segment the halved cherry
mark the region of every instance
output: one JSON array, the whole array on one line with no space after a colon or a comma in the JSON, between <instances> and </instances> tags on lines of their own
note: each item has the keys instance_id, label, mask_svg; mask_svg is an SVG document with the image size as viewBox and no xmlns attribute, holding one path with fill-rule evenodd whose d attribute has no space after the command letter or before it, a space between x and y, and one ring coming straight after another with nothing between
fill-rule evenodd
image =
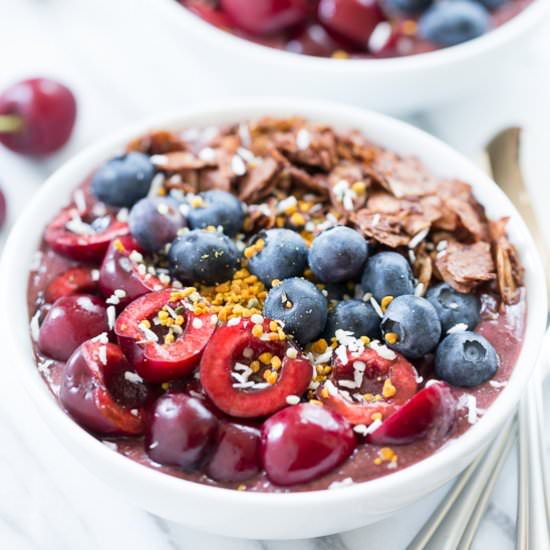
<instances>
[{"instance_id":1,"label":"halved cherry","mask_svg":"<svg viewBox=\"0 0 550 550\"><path fill-rule=\"evenodd\" d=\"M417 386L415 369L404 357L396 353L393 359L382 357L374 348L366 348L361 354L347 355L347 361L343 363L337 358L334 364L333 375L329 383L325 383L318 391L319 398L327 406L336 411L353 424L362 424L369 425L378 417L385 418L394 413L398 408L415 394Z\"/></svg>"},{"instance_id":2,"label":"halved cherry","mask_svg":"<svg viewBox=\"0 0 550 550\"><path fill-rule=\"evenodd\" d=\"M44 296L46 303L52 303L62 297L82 293L95 293L98 287L98 271L90 267L82 266L73 267L57 275L48 285L45 291Z\"/></svg>"},{"instance_id":3,"label":"halved cherry","mask_svg":"<svg viewBox=\"0 0 550 550\"><path fill-rule=\"evenodd\" d=\"M435 382L421 390L382 423L383 424L369 435L367 441L376 445L396 445L407 444L422 438L426 438L434 444L438 444L449 433L456 419L457 402L447 384L440 382Z\"/></svg>"},{"instance_id":4,"label":"halved cherry","mask_svg":"<svg viewBox=\"0 0 550 550\"><path fill-rule=\"evenodd\" d=\"M125 298L120 298L119 304L123 306L143 295L154 290L160 290L166 287L157 277L145 271L144 266L134 260L135 253L141 254L141 250L137 242L129 234L115 239L109 245L101 266L99 282L100 290L105 297L109 297L117 290L124 290L126 294Z\"/></svg>"},{"instance_id":5,"label":"halved cherry","mask_svg":"<svg viewBox=\"0 0 550 550\"><path fill-rule=\"evenodd\" d=\"M111 241L115 238L128 234L128 227L126 222L118 221L114 215L109 213L96 217L90 209L82 215L74 206L62 210L54 220L48 226L45 233L45 240L52 249L59 253L75 260L97 262L101 261Z\"/></svg>"},{"instance_id":6,"label":"halved cherry","mask_svg":"<svg viewBox=\"0 0 550 550\"><path fill-rule=\"evenodd\" d=\"M182 290L166 289L146 294L130 303L120 314L115 325L115 330L119 343L125 354L141 376L147 381L160 383L183 377L191 373L198 363L205 347L216 328L216 317L209 314L196 315L191 311L192 307L188 301L182 297ZM159 313L164 311L183 317L183 323L179 325L172 322L172 327L181 327L176 329L159 322Z\"/></svg>"},{"instance_id":7,"label":"halved cherry","mask_svg":"<svg viewBox=\"0 0 550 550\"><path fill-rule=\"evenodd\" d=\"M60 395L61 402L70 415L83 427L95 433L106 435L140 435L144 429L144 416L142 407L149 397L149 390L140 377L134 372L118 346L108 342L106 336L86 341L76 349L64 367Z\"/></svg>"},{"instance_id":8,"label":"halved cherry","mask_svg":"<svg viewBox=\"0 0 550 550\"><path fill-rule=\"evenodd\" d=\"M228 29L232 26L230 21L226 14L219 10L202 3L196 3L192 2L187 5L189 10L205 21L221 29Z\"/></svg>"},{"instance_id":9,"label":"halved cherry","mask_svg":"<svg viewBox=\"0 0 550 550\"><path fill-rule=\"evenodd\" d=\"M305 392L311 381L313 370L312 364L286 341L263 339L252 334L255 323L248 318L244 318L234 325L227 325L221 328L213 335L205 349L200 363L200 375L202 384L209 397L219 409L231 416L245 418L265 417L286 406L286 398L291 395L300 396ZM235 377L235 364L243 362L244 355L248 354L250 358L259 356L266 352L281 358L280 370L273 383L258 382L261 388L247 387L240 387ZM263 323L263 333L269 333L270 321L266 319Z\"/></svg>"}]
</instances>

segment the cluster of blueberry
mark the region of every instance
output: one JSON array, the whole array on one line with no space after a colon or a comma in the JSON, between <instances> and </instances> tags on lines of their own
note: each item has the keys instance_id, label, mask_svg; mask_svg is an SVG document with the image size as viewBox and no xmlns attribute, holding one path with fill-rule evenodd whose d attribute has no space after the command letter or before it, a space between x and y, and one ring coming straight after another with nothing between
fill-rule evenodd
<instances>
[{"instance_id":1,"label":"cluster of blueberry","mask_svg":"<svg viewBox=\"0 0 550 550\"><path fill-rule=\"evenodd\" d=\"M485 338L473 332L480 319L480 303L476 294L461 294L443 282L429 289L425 298L418 296L417 287L409 262L397 252L381 250L370 256L368 243L360 233L346 226L337 226L319 233L309 248L300 234L290 229L278 228L262 231L252 236L245 251L249 271L270 288L263 309L265 317L283 322L285 329L302 346L324 336L330 340L338 330L348 331L356 337L367 336L372 339L381 339L390 347L410 359L417 359L435 352L435 370L438 377L454 385L473 386L493 377L500 362L495 350ZM95 196L108 205L131 208L129 219L130 231L143 250L152 253L166 253L173 276L184 284L216 284L230 279L243 260L243 225L246 208L234 195L220 190L206 191L181 203L170 197L148 196L156 171L147 155L133 152L109 161L96 172L91 187ZM317 285L303 277L308 266Z\"/></svg>"}]
</instances>

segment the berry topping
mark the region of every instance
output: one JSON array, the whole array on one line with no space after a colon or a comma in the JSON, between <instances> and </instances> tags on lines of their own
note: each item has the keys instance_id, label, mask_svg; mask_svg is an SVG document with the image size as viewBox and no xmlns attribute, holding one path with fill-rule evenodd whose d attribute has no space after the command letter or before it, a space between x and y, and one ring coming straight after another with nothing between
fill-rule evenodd
<instances>
[{"instance_id":1,"label":"berry topping","mask_svg":"<svg viewBox=\"0 0 550 550\"><path fill-rule=\"evenodd\" d=\"M226 235L233 237L242 230L244 218L244 208L242 204L234 194L219 190L210 190L202 193L190 201L190 207L187 215L189 226L193 229L203 229L211 226L217 228L221 226Z\"/></svg>"},{"instance_id":2,"label":"berry topping","mask_svg":"<svg viewBox=\"0 0 550 550\"><path fill-rule=\"evenodd\" d=\"M256 35L266 35L278 32L299 24L303 22L307 13L307 0L255 0L251 2L247 0L219 0L223 11L235 26L246 32Z\"/></svg>"},{"instance_id":3,"label":"berry topping","mask_svg":"<svg viewBox=\"0 0 550 550\"><path fill-rule=\"evenodd\" d=\"M406 14L416 14L421 13L427 9L433 2L433 0L383 0L383 6L389 8L387 9Z\"/></svg>"},{"instance_id":4,"label":"berry topping","mask_svg":"<svg viewBox=\"0 0 550 550\"><path fill-rule=\"evenodd\" d=\"M67 360L77 347L87 340L109 330L108 326L106 310L102 300L96 296L83 294L77 294L62 297L55 301L49 310L40 328L38 344L41 352L47 356L57 360L63 361Z\"/></svg>"},{"instance_id":5,"label":"berry topping","mask_svg":"<svg viewBox=\"0 0 550 550\"><path fill-rule=\"evenodd\" d=\"M234 242L224 234L214 231L196 229L180 236L172 243L169 253L170 264L173 275L183 282L191 284L199 282L206 284L214 284L229 280L238 268L240 254Z\"/></svg>"},{"instance_id":6,"label":"berry topping","mask_svg":"<svg viewBox=\"0 0 550 550\"><path fill-rule=\"evenodd\" d=\"M442 46L452 46L479 37L488 31L490 23L490 15L482 5L472 0L443 0L436 3L422 15L419 21L419 33L421 37Z\"/></svg>"},{"instance_id":7,"label":"berry topping","mask_svg":"<svg viewBox=\"0 0 550 550\"><path fill-rule=\"evenodd\" d=\"M439 317L442 327L442 332L445 333L454 327L458 326L466 330L473 330L478 324L480 320L480 314L481 304L479 298L474 294L468 294L460 293L455 290L446 283L441 283L429 289L427 293L426 297L435 308Z\"/></svg>"},{"instance_id":8,"label":"berry topping","mask_svg":"<svg viewBox=\"0 0 550 550\"><path fill-rule=\"evenodd\" d=\"M343 226L337 226L322 233L314 239L308 258L310 267L316 278L325 283L333 283L354 280L361 272L368 254L368 248L366 240L356 230Z\"/></svg>"},{"instance_id":9,"label":"berry topping","mask_svg":"<svg viewBox=\"0 0 550 550\"><path fill-rule=\"evenodd\" d=\"M75 350L64 367L60 393L61 402L70 415L82 426L90 431L104 435L140 435L144 430L142 406L149 399L149 390L140 378L131 368L119 347L108 342L106 335L85 342Z\"/></svg>"},{"instance_id":10,"label":"berry topping","mask_svg":"<svg viewBox=\"0 0 550 550\"><path fill-rule=\"evenodd\" d=\"M148 293L130 303L122 312L116 320L115 331L122 349L137 371L146 380L152 382L164 382L188 375L197 366L204 348L216 328L216 317L208 313L208 308L201 303L193 305L186 299L195 291L191 288L181 290L169 289Z\"/></svg>"},{"instance_id":11,"label":"berry topping","mask_svg":"<svg viewBox=\"0 0 550 550\"><path fill-rule=\"evenodd\" d=\"M323 57L330 57L336 51L344 47L319 24L310 24L303 29L302 32L290 40L286 45L286 49L293 53Z\"/></svg>"},{"instance_id":12,"label":"berry topping","mask_svg":"<svg viewBox=\"0 0 550 550\"><path fill-rule=\"evenodd\" d=\"M143 250L153 253L161 251L165 245L171 242L176 238L178 230L184 226L185 221L179 210L177 203L170 199L159 197L142 199L133 206L130 212L128 222L130 231Z\"/></svg>"},{"instance_id":13,"label":"berry topping","mask_svg":"<svg viewBox=\"0 0 550 550\"><path fill-rule=\"evenodd\" d=\"M154 167L147 155L137 152L131 152L111 159L101 166L94 175L91 184L91 190L97 199L111 206L120 207L131 207L148 194L155 172Z\"/></svg>"},{"instance_id":14,"label":"berry topping","mask_svg":"<svg viewBox=\"0 0 550 550\"><path fill-rule=\"evenodd\" d=\"M85 266L77 266L69 269L56 276L49 284L45 290L44 297L46 303L52 303L62 297L75 294L90 293L96 293L98 286L98 280L99 274L98 270Z\"/></svg>"},{"instance_id":15,"label":"berry topping","mask_svg":"<svg viewBox=\"0 0 550 550\"><path fill-rule=\"evenodd\" d=\"M99 284L102 293L110 305L124 306L133 300L153 290L160 290L168 285L170 278L166 274L162 277L166 279L162 283L159 277L149 272L147 268L137 242L130 235L117 238L112 241L106 253L100 269Z\"/></svg>"},{"instance_id":16,"label":"berry topping","mask_svg":"<svg viewBox=\"0 0 550 550\"><path fill-rule=\"evenodd\" d=\"M203 354L200 369L200 377L204 388L210 398L218 408L230 416L246 418L261 417L266 416L286 406L288 396L298 396L303 394L311 381L313 370L311 363L286 341L284 334L276 322L264 320L260 315L258 320L253 317L220 327L210 340Z\"/></svg>"},{"instance_id":17,"label":"berry topping","mask_svg":"<svg viewBox=\"0 0 550 550\"><path fill-rule=\"evenodd\" d=\"M76 117L77 108L76 101L71 91L61 83L46 78L36 78L18 82L9 88L0 95L0 143L17 153L32 155L43 155L55 152L67 142L72 132Z\"/></svg>"},{"instance_id":18,"label":"berry topping","mask_svg":"<svg viewBox=\"0 0 550 550\"><path fill-rule=\"evenodd\" d=\"M206 467L206 474L212 479L223 482L240 482L249 479L258 473L261 468L261 433L259 429L248 426L226 422L221 427L216 447Z\"/></svg>"},{"instance_id":19,"label":"berry topping","mask_svg":"<svg viewBox=\"0 0 550 550\"><path fill-rule=\"evenodd\" d=\"M371 34L376 27L384 18L377 0L320 0L318 10L318 19L328 30L333 32L361 45L366 45Z\"/></svg>"},{"instance_id":20,"label":"berry topping","mask_svg":"<svg viewBox=\"0 0 550 550\"><path fill-rule=\"evenodd\" d=\"M312 341L319 337L325 326L327 319L328 311L326 298L316 286L307 280L299 278L292 278L285 280L270 290L264 305L264 315L272 319L283 322L286 332L292 335L301 345Z\"/></svg>"},{"instance_id":21,"label":"berry topping","mask_svg":"<svg viewBox=\"0 0 550 550\"><path fill-rule=\"evenodd\" d=\"M368 435L368 442L375 445L397 445L408 444L425 437L434 446L438 445L451 430L456 419L457 403L448 386L441 382L435 382L420 391L392 415L384 420L381 426Z\"/></svg>"},{"instance_id":22,"label":"berry topping","mask_svg":"<svg viewBox=\"0 0 550 550\"><path fill-rule=\"evenodd\" d=\"M205 458L214 444L218 430L218 421L213 414L204 404L202 400L182 393L169 393L162 396L157 400L147 421L145 441L145 449L150 458L160 464L177 466L184 469L192 469L198 467Z\"/></svg>"},{"instance_id":23,"label":"berry topping","mask_svg":"<svg viewBox=\"0 0 550 550\"><path fill-rule=\"evenodd\" d=\"M248 270L258 277L269 288L274 280L281 280L301 276L306 268L308 251L304 240L297 232L287 229L273 229L266 231L262 231L255 235L249 248L245 250L245 257L250 254Z\"/></svg>"},{"instance_id":24,"label":"berry topping","mask_svg":"<svg viewBox=\"0 0 550 550\"><path fill-rule=\"evenodd\" d=\"M338 352L334 365L332 377L318 391L319 398L328 407L336 411L354 425L367 426L391 415L404 403L414 395L417 389L416 372L413 366L403 357L386 348L377 352L375 348L366 348L363 352L350 354L344 351L345 362Z\"/></svg>"},{"instance_id":25,"label":"berry topping","mask_svg":"<svg viewBox=\"0 0 550 550\"><path fill-rule=\"evenodd\" d=\"M389 305L380 324L384 341L390 348L398 351L410 359L419 358L433 351L438 344L441 334L441 325L436 311L432 304L426 299L410 295L396 297Z\"/></svg>"},{"instance_id":26,"label":"berry topping","mask_svg":"<svg viewBox=\"0 0 550 550\"><path fill-rule=\"evenodd\" d=\"M435 360L435 373L437 377L455 386L470 387L480 384L490 379L495 375L500 363L499 358L494 348L488 340L482 336L473 332L466 331L451 334L445 337L437 349Z\"/></svg>"},{"instance_id":27,"label":"berry topping","mask_svg":"<svg viewBox=\"0 0 550 550\"><path fill-rule=\"evenodd\" d=\"M0 230L3 227L6 219L6 214L7 208L5 196L1 188L0 191Z\"/></svg>"},{"instance_id":28,"label":"berry topping","mask_svg":"<svg viewBox=\"0 0 550 550\"><path fill-rule=\"evenodd\" d=\"M379 337L380 329L380 317L371 304L360 300L345 300L336 304L333 309L329 312L325 333L329 337L334 337L337 330L343 330L349 332L355 337L367 336L374 339Z\"/></svg>"},{"instance_id":29,"label":"berry topping","mask_svg":"<svg viewBox=\"0 0 550 550\"><path fill-rule=\"evenodd\" d=\"M288 486L299 483L305 483L316 479L336 468L350 456L356 445L356 440L350 425L338 414L322 406L305 403L286 408L274 415L265 422L262 429L262 451L263 465L270 480L277 485Z\"/></svg>"},{"instance_id":30,"label":"berry topping","mask_svg":"<svg viewBox=\"0 0 550 550\"><path fill-rule=\"evenodd\" d=\"M101 261L111 241L120 236L128 234L128 227L126 223L118 220L111 214L105 213L96 217L91 209L82 214L74 207L63 209L58 215L47 227L44 238L49 246L55 251L74 260L97 262Z\"/></svg>"},{"instance_id":31,"label":"berry topping","mask_svg":"<svg viewBox=\"0 0 550 550\"><path fill-rule=\"evenodd\" d=\"M372 294L379 303L387 296L396 297L409 294L414 294L415 286L414 279L410 265L404 257L395 252L381 252L368 259L361 281L361 285L364 291Z\"/></svg>"}]
</instances>

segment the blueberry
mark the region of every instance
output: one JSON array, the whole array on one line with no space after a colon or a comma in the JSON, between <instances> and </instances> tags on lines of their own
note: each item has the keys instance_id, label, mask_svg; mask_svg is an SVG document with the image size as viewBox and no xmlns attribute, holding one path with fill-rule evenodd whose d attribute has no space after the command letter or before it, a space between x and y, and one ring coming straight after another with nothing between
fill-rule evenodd
<instances>
[{"instance_id":1,"label":"blueberry","mask_svg":"<svg viewBox=\"0 0 550 550\"><path fill-rule=\"evenodd\" d=\"M266 317L283 322L285 332L292 334L300 344L311 342L320 336L325 326L327 319L327 303L326 299L316 286L307 280L300 278L285 279L281 284L270 290L265 302L263 312Z\"/></svg>"},{"instance_id":2,"label":"blueberry","mask_svg":"<svg viewBox=\"0 0 550 550\"><path fill-rule=\"evenodd\" d=\"M488 340L482 336L473 332L467 331L450 334L444 338L437 349L435 360L435 373L437 377L455 386L471 387L482 383L493 377L499 366L499 358L494 348Z\"/></svg>"},{"instance_id":3,"label":"blueberry","mask_svg":"<svg viewBox=\"0 0 550 550\"><path fill-rule=\"evenodd\" d=\"M182 282L188 284L198 282L210 285L231 279L239 265L240 253L232 240L222 233L197 229L180 236L172 243L168 256L172 273Z\"/></svg>"},{"instance_id":4,"label":"blueberry","mask_svg":"<svg viewBox=\"0 0 550 550\"><path fill-rule=\"evenodd\" d=\"M263 248L249 259L249 271L256 276L267 286L271 286L271 282L275 279L282 280L302 275L307 264L308 249L305 240L297 233L288 229L273 229L259 232L250 243L256 243L261 239L264 243Z\"/></svg>"},{"instance_id":5,"label":"blueberry","mask_svg":"<svg viewBox=\"0 0 550 550\"><path fill-rule=\"evenodd\" d=\"M145 251L152 252L156 252L160 250L167 244L171 242L176 238L178 230L184 225L185 221L178 208L177 203L170 199L159 197L142 199L135 204L130 212L128 221L130 230L133 236L138 243Z\"/></svg>"},{"instance_id":6,"label":"blueberry","mask_svg":"<svg viewBox=\"0 0 550 550\"><path fill-rule=\"evenodd\" d=\"M244 209L242 203L233 194L220 190L213 190L200 193L201 205L189 208L188 217L189 226L193 229L205 228L209 226L217 227L222 226L225 234L232 237L242 230L244 218Z\"/></svg>"},{"instance_id":7,"label":"blueberry","mask_svg":"<svg viewBox=\"0 0 550 550\"><path fill-rule=\"evenodd\" d=\"M489 10L495 10L511 2L511 0L476 0L482 5Z\"/></svg>"},{"instance_id":8,"label":"blueberry","mask_svg":"<svg viewBox=\"0 0 550 550\"><path fill-rule=\"evenodd\" d=\"M413 359L422 357L436 348L441 335L441 325L435 309L428 300L412 295L404 295L394 299L387 308L380 326L385 343L391 348L401 353L408 358Z\"/></svg>"},{"instance_id":9,"label":"blueberry","mask_svg":"<svg viewBox=\"0 0 550 550\"><path fill-rule=\"evenodd\" d=\"M330 302L335 301L350 300L355 294L354 290L355 286L353 283L326 283L324 289L326 292L326 297Z\"/></svg>"},{"instance_id":10,"label":"blueberry","mask_svg":"<svg viewBox=\"0 0 550 550\"><path fill-rule=\"evenodd\" d=\"M325 283L340 282L354 280L360 273L368 254L368 244L361 234L350 228L343 226L338 226L325 231L315 238L309 253L309 265L316 278Z\"/></svg>"},{"instance_id":11,"label":"blueberry","mask_svg":"<svg viewBox=\"0 0 550 550\"><path fill-rule=\"evenodd\" d=\"M422 38L436 43L442 46L453 46L478 37L484 34L489 29L490 21L490 16L488 12L482 5L471 0L444 0L435 4L422 15L419 21L419 33Z\"/></svg>"},{"instance_id":12,"label":"blueberry","mask_svg":"<svg viewBox=\"0 0 550 550\"><path fill-rule=\"evenodd\" d=\"M361 285L364 291L372 293L375 299L380 302L386 296L391 296L395 298L402 295L414 294L415 284L411 268L407 260L399 254L394 252L381 252L369 258L362 276Z\"/></svg>"},{"instance_id":13,"label":"blueberry","mask_svg":"<svg viewBox=\"0 0 550 550\"><path fill-rule=\"evenodd\" d=\"M109 205L119 207L130 207L148 194L155 172L154 168L148 156L137 152L131 152L124 155L118 156L108 161L99 168L93 177L91 184L91 191L97 199Z\"/></svg>"},{"instance_id":14,"label":"blueberry","mask_svg":"<svg viewBox=\"0 0 550 550\"><path fill-rule=\"evenodd\" d=\"M334 336L336 331L339 329L352 332L355 337L368 336L371 338L379 338L379 333L380 319L370 303L367 303L361 300L345 300L337 304L329 313L325 332L326 336L330 338Z\"/></svg>"},{"instance_id":15,"label":"blueberry","mask_svg":"<svg viewBox=\"0 0 550 550\"><path fill-rule=\"evenodd\" d=\"M391 10L397 11L403 13L409 14L413 14L420 13L426 10L432 4L433 0L385 0L385 5Z\"/></svg>"},{"instance_id":16,"label":"blueberry","mask_svg":"<svg viewBox=\"0 0 550 550\"><path fill-rule=\"evenodd\" d=\"M479 298L474 294L468 294L460 293L455 290L446 283L441 283L428 290L426 297L437 311L442 327L443 333L446 333L449 329L458 324L465 324L468 330L472 330L476 327L480 320L480 312L481 304Z\"/></svg>"}]
</instances>

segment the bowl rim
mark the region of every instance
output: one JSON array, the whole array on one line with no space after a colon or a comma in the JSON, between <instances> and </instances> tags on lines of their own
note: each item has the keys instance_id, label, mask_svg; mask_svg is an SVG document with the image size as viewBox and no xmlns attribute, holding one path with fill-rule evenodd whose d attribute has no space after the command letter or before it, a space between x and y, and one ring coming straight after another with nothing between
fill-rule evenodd
<instances>
[{"instance_id":1,"label":"bowl rim","mask_svg":"<svg viewBox=\"0 0 550 550\"><path fill-rule=\"evenodd\" d=\"M306 505L314 497L320 504L334 504L355 498L380 498L386 493L430 477L437 470L444 470L456 460L475 453L489 442L488 438L513 411L534 369L546 324L546 290L543 268L534 243L520 215L497 185L466 158L436 138L402 121L371 111L337 103L297 98L268 98L220 99L167 115L154 117L126 127L80 152L51 175L30 201L9 235L0 263L0 300L4 307L0 313L0 326L20 372L20 379L34 402L41 410L54 434L63 439L67 446L78 446L105 467L135 483L169 492L184 492L187 497L212 498L234 504L246 500L247 504L268 505L280 510L290 505ZM511 378L516 383L507 385L481 419L451 444L447 444L428 457L402 470L368 481L332 490L279 493L237 491L185 480L157 471L113 451L81 427L58 405L38 371L32 353L26 302L27 279L32 260L48 220L52 218L78 183L98 163L119 151L132 138L154 128L182 128L193 125L209 126L217 119L220 123L258 117L265 113L275 116L300 115L321 121L325 118L343 120L341 127L358 127L376 142L376 132L382 130L387 136L400 136L401 141L410 144L410 153L418 155L421 148L461 164L463 168L475 176L474 190L485 189L502 208L502 215L510 215L516 241L522 245L521 257L526 269L528 317L524 341ZM22 296L12 290L19 287L26 289ZM402 145L395 149L404 154ZM35 223L41 216L45 222Z\"/></svg>"},{"instance_id":2,"label":"bowl rim","mask_svg":"<svg viewBox=\"0 0 550 550\"><path fill-rule=\"evenodd\" d=\"M264 63L293 63L301 70L313 69L330 71L334 74L359 72L379 74L420 70L458 63L500 47L525 33L550 14L550 3L545 0L535 0L514 17L502 25L481 36L458 45L409 56L379 59L334 59L298 54L262 45L222 30L195 15L175 0L163 0L154 4L165 12L171 19L183 25L186 30L196 35L202 34L205 39L216 46L220 51L235 50L235 55L240 54L247 57L253 57Z\"/></svg>"}]
</instances>

